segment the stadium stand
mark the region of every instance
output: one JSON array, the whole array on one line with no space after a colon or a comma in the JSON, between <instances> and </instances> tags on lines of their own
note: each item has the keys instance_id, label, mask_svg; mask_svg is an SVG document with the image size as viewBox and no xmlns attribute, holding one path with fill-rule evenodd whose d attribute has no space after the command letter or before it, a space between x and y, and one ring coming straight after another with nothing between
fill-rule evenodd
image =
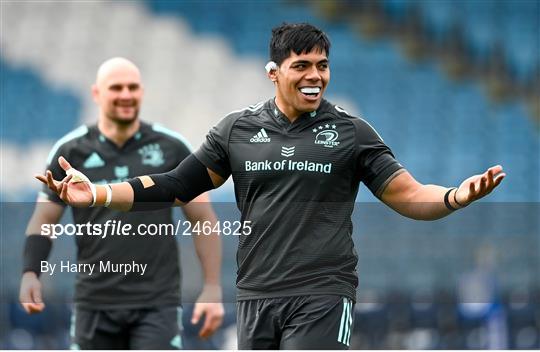
<instances>
[{"instance_id":1,"label":"stadium stand","mask_svg":"<svg viewBox=\"0 0 540 352\"><path fill-rule=\"evenodd\" d=\"M0 137L3 143L7 142L19 144L26 144L30 136L37 139L59 138L74 128L76 122L70 116L79 116L80 104L78 97L68 90L51 87L41 80L38 73L30 69L20 68L9 66L0 56L0 68L2 72L1 83L2 87L3 121L4 127L1 131ZM58 126L51 128L53 124ZM30 104L28 98L32 99Z\"/></svg>"}]
</instances>

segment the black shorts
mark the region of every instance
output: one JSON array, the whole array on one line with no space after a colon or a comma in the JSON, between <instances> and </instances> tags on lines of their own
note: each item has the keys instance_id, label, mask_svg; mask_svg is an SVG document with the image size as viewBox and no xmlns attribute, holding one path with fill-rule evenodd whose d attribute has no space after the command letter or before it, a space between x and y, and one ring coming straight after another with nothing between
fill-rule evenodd
<instances>
[{"instance_id":1,"label":"black shorts","mask_svg":"<svg viewBox=\"0 0 540 352\"><path fill-rule=\"evenodd\" d=\"M238 349L322 349L347 350L349 346L352 328L354 303L349 299L344 297L328 295L315 295L311 296L286 297L239 301L237 305L237 323Z\"/></svg>"},{"instance_id":2,"label":"black shorts","mask_svg":"<svg viewBox=\"0 0 540 352\"><path fill-rule=\"evenodd\" d=\"M70 349L156 349L182 349L182 308L173 306L138 309L92 310L75 308L71 318L71 326L70 333L72 341Z\"/></svg>"}]
</instances>

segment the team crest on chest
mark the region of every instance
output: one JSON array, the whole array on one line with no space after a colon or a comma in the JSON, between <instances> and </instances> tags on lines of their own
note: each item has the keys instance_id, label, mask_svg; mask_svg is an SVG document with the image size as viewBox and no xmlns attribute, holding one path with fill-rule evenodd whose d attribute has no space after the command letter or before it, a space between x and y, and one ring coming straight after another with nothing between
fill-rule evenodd
<instances>
[{"instance_id":1,"label":"team crest on chest","mask_svg":"<svg viewBox=\"0 0 540 352\"><path fill-rule=\"evenodd\" d=\"M155 143L153 144L149 144L142 147L138 151L142 158L140 162L144 165L148 165L156 167L161 166L164 162L163 153L161 149L159 144Z\"/></svg>"},{"instance_id":2,"label":"team crest on chest","mask_svg":"<svg viewBox=\"0 0 540 352\"><path fill-rule=\"evenodd\" d=\"M129 167L127 166L116 166L114 169L114 173L116 178L119 179L124 179L128 177L129 175Z\"/></svg>"},{"instance_id":3,"label":"team crest on chest","mask_svg":"<svg viewBox=\"0 0 540 352\"><path fill-rule=\"evenodd\" d=\"M324 124L319 126L316 128L312 128L312 132L316 134L315 137L314 144L322 145L325 147L332 148L338 146L341 142L337 141L339 134L336 130L336 124Z\"/></svg>"}]
</instances>

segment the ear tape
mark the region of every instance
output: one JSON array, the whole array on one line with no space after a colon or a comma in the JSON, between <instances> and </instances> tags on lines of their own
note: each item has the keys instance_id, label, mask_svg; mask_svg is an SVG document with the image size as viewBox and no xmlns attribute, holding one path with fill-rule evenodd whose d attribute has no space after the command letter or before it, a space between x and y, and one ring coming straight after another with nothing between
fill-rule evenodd
<instances>
[{"instance_id":1,"label":"ear tape","mask_svg":"<svg viewBox=\"0 0 540 352\"><path fill-rule=\"evenodd\" d=\"M269 73L274 70L277 70L278 68L277 64L273 61L269 61L265 66L265 70Z\"/></svg>"}]
</instances>

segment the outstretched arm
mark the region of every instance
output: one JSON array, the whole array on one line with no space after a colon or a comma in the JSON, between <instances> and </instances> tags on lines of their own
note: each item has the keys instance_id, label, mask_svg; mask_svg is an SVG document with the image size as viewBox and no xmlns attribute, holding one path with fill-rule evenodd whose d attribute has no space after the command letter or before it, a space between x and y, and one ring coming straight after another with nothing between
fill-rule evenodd
<instances>
[{"instance_id":1,"label":"outstretched arm","mask_svg":"<svg viewBox=\"0 0 540 352\"><path fill-rule=\"evenodd\" d=\"M399 213L407 217L419 220L433 220L441 218L450 214L455 210L462 208L492 192L506 176L501 165L497 165L488 169L482 174L472 176L463 181L458 188L447 188L435 185L424 185L415 180L410 173L404 172L397 176L388 184L381 197L383 202Z\"/></svg>"},{"instance_id":2,"label":"outstretched arm","mask_svg":"<svg viewBox=\"0 0 540 352\"><path fill-rule=\"evenodd\" d=\"M138 177L121 183L102 185L95 185L83 174L72 167L66 159L59 157L59 164L66 173L66 177L60 181L53 179L52 174L48 169L46 175L36 175L37 179L45 184L65 202L70 205L78 207L105 206L119 211L142 210L152 210L174 205L183 205L200 194L210 189L218 187L225 182L224 178L201 164L194 156L190 155L173 170L167 173Z\"/></svg>"}]
</instances>

